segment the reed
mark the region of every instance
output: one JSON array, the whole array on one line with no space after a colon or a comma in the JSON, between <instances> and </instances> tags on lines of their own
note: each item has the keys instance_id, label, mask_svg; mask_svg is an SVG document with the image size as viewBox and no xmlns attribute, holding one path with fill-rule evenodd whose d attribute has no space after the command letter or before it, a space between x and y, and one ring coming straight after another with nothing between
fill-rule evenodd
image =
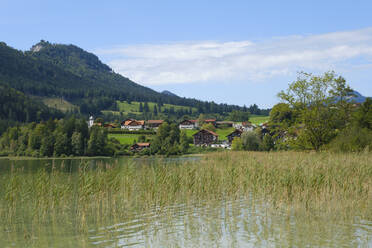
<instances>
[{"instance_id":1,"label":"reed","mask_svg":"<svg viewBox=\"0 0 372 248\"><path fill-rule=\"evenodd\" d=\"M9 228L20 228L19 223L31 223L36 226L47 223L64 223L69 222L70 232L83 233L88 231L87 223L95 223L98 227L105 223L111 223L118 219L127 218L136 213L140 213L150 209L161 209L177 204L194 204L252 197L256 197L268 202L277 209L316 211L330 214L345 215L356 214L368 219L372 217L372 187L372 157L370 153L354 154L279 152L271 153L257 152L222 152L208 154L198 161L169 164L159 159L154 163L103 164L92 170L87 164L82 164L77 173L67 173L54 169L50 172L41 169L38 173L26 173L21 170L12 170L11 174L0 175L0 217L3 225ZM28 226L25 230L31 230Z\"/></svg>"}]
</instances>

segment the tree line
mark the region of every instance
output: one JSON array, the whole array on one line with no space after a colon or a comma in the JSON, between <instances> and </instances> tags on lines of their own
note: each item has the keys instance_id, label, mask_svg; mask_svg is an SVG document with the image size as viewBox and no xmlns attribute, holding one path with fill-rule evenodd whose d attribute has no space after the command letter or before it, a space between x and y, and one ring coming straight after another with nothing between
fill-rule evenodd
<instances>
[{"instance_id":1,"label":"tree line","mask_svg":"<svg viewBox=\"0 0 372 248\"><path fill-rule=\"evenodd\" d=\"M309 73L301 72L298 76L297 80L290 84L286 91L281 91L278 95L282 102L274 106L270 113L270 122L263 128L258 128L255 133L243 136L235 141L232 147L236 149L265 150L286 150L290 149L299 150L330 150L344 152L353 151L372 150L372 99L368 97L364 103L357 103L353 101L354 92L348 85L343 77L337 75L333 72L327 72L322 75L314 75Z\"/></svg>"}]
</instances>

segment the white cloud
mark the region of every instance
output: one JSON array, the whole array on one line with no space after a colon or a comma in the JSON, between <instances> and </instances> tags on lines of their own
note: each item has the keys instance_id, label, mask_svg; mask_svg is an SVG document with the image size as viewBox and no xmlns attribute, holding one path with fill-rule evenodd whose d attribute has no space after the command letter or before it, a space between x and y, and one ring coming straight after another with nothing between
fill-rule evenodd
<instances>
[{"instance_id":1,"label":"white cloud","mask_svg":"<svg viewBox=\"0 0 372 248\"><path fill-rule=\"evenodd\" d=\"M299 70L322 72L332 69L339 73L337 69L344 70L353 66L360 67L364 64L371 64L372 58L372 28L365 29L316 35L296 36L281 37L259 42L246 41L228 42L207 41L195 42L184 42L164 44L131 45L118 47L110 49L96 50L97 54L109 61L109 65L117 72L139 83L146 85L173 84L178 83L209 82L244 80L255 81L265 80L280 75L290 75Z\"/></svg>"}]
</instances>

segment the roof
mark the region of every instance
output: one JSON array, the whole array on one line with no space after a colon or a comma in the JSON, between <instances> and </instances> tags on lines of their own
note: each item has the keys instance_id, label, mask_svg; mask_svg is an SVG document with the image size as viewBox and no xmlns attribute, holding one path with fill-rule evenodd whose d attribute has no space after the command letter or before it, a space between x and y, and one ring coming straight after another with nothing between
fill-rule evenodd
<instances>
[{"instance_id":1,"label":"roof","mask_svg":"<svg viewBox=\"0 0 372 248\"><path fill-rule=\"evenodd\" d=\"M204 122L215 122L217 120L215 119L205 119Z\"/></svg>"},{"instance_id":2,"label":"roof","mask_svg":"<svg viewBox=\"0 0 372 248\"><path fill-rule=\"evenodd\" d=\"M188 120L193 123L197 123L199 121L197 120Z\"/></svg>"},{"instance_id":3,"label":"roof","mask_svg":"<svg viewBox=\"0 0 372 248\"><path fill-rule=\"evenodd\" d=\"M179 123L182 125L188 125L196 123L191 121L191 120L183 120L183 121Z\"/></svg>"},{"instance_id":4,"label":"roof","mask_svg":"<svg viewBox=\"0 0 372 248\"><path fill-rule=\"evenodd\" d=\"M128 119L124 121L123 120L122 125L127 126L133 126L140 125L144 125L144 120L137 120L139 121L132 119Z\"/></svg>"},{"instance_id":5,"label":"roof","mask_svg":"<svg viewBox=\"0 0 372 248\"><path fill-rule=\"evenodd\" d=\"M242 122L242 126L248 126L248 127L252 126L252 123L248 121L244 122Z\"/></svg>"},{"instance_id":6,"label":"roof","mask_svg":"<svg viewBox=\"0 0 372 248\"><path fill-rule=\"evenodd\" d=\"M163 120L148 120L147 123L150 124L161 124L165 121Z\"/></svg>"},{"instance_id":7,"label":"roof","mask_svg":"<svg viewBox=\"0 0 372 248\"><path fill-rule=\"evenodd\" d=\"M206 132L212 134L213 136L217 136L218 138L218 134L212 131L205 129L201 129L200 131L192 135L194 136L199 133L202 132Z\"/></svg>"},{"instance_id":8,"label":"roof","mask_svg":"<svg viewBox=\"0 0 372 248\"><path fill-rule=\"evenodd\" d=\"M226 136L229 136L234 135L232 134L239 132L237 133L241 133L239 134L243 133L243 131L239 129L237 129L235 130Z\"/></svg>"},{"instance_id":9,"label":"roof","mask_svg":"<svg viewBox=\"0 0 372 248\"><path fill-rule=\"evenodd\" d=\"M215 123L220 124L234 124L234 122L230 121L218 121Z\"/></svg>"},{"instance_id":10,"label":"roof","mask_svg":"<svg viewBox=\"0 0 372 248\"><path fill-rule=\"evenodd\" d=\"M150 143L148 142L144 143L137 143L133 145L132 146L132 147L138 145L136 146L142 147L146 147L150 146Z\"/></svg>"}]
</instances>

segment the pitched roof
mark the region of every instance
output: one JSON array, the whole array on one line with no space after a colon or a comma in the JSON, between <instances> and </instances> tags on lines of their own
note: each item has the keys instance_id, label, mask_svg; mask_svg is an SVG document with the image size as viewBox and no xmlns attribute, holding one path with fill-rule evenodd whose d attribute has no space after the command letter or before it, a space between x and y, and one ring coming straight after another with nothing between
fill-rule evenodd
<instances>
[{"instance_id":1,"label":"pitched roof","mask_svg":"<svg viewBox=\"0 0 372 248\"><path fill-rule=\"evenodd\" d=\"M190 120L183 120L183 121L179 123L182 125L190 125L195 123Z\"/></svg>"},{"instance_id":2,"label":"pitched roof","mask_svg":"<svg viewBox=\"0 0 372 248\"><path fill-rule=\"evenodd\" d=\"M141 147L150 146L150 143L148 142L144 142L146 143L136 143L137 145Z\"/></svg>"},{"instance_id":3,"label":"pitched roof","mask_svg":"<svg viewBox=\"0 0 372 248\"><path fill-rule=\"evenodd\" d=\"M192 135L194 136L199 133L202 132L206 132L212 134L213 136L217 136L218 138L218 134L212 131L205 129L201 129L200 131Z\"/></svg>"},{"instance_id":4,"label":"pitched roof","mask_svg":"<svg viewBox=\"0 0 372 248\"><path fill-rule=\"evenodd\" d=\"M226 136L230 136L234 134L235 133L241 133L239 134L243 133L243 131L239 129L237 129L235 130L228 135Z\"/></svg>"},{"instance_id":5,"label":"pitched roof","mask_svg":"<svg viewBox=\"0 0 372 248\"><path fill-rule=\"evenodd\" d=\"M204 122L215 122L217 120L215 119L205 119Z\"/></svg>"}]
</instances>

